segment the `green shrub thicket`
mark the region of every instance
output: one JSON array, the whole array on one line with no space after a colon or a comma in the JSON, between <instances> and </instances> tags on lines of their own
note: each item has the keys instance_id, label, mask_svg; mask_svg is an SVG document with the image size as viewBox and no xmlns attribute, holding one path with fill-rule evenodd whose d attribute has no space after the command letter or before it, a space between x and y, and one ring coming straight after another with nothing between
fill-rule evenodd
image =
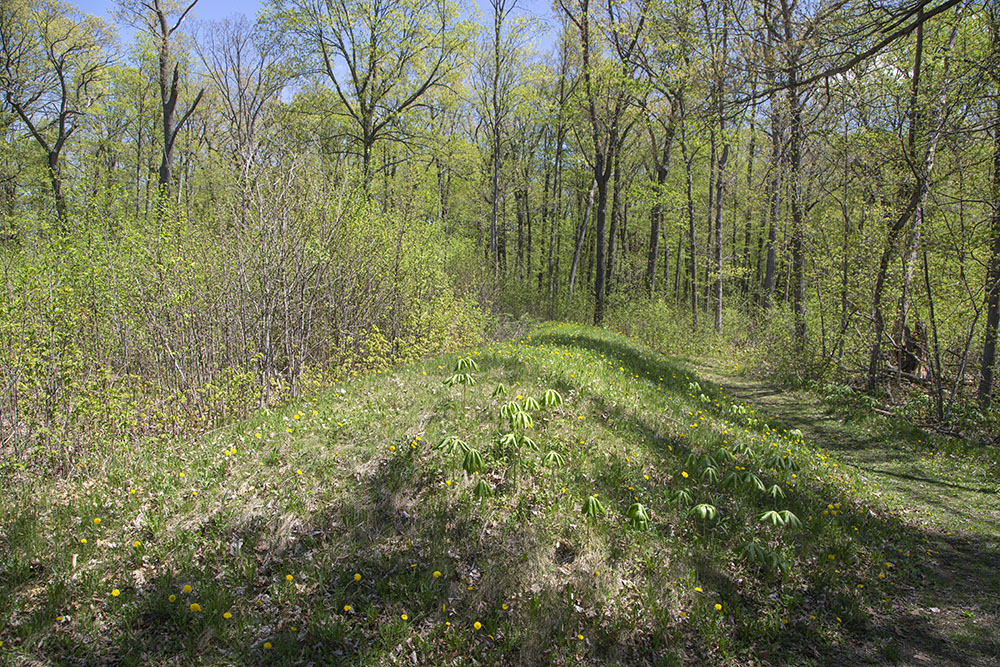
<instances>
[{"instance_id":1,"label":"green shrub thicket","mask_svg":"<svg viewBox=\"0 0 1000 667\"><path fill-rule=\"evenodd\" d=\"M30 466L48 462L68 466L81 452L207 427L286 398L312 392L359 368L377 368L479 340L486 321L475 297L448 270L452 250L440 225L373 208L360 196L344 191L329 193L328 184L287 176L279 165L229 189L219 201L197 208L175 204L156 211L136 211L121 192L96 190L85 206L75 207L67 233L42 220L21 221L18 243L0 246L0 452L5 466Z\"/></svg>"}]
</instances>

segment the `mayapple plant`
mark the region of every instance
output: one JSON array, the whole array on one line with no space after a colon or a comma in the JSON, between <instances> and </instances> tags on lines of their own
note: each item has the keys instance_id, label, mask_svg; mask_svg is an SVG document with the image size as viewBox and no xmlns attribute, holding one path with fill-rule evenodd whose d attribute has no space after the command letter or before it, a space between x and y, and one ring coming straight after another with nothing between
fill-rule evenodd
<instances>
[{"instance_id":1,"label":"mayapple plant","mask_svg":"<svg viewBox=\"0 0 1000 667\"><path fill-rule=\"evenodd\" d=\"M585 516L591 518L595 518L606 513L606 511L602 504L598 499L596 494L593 494L585 499L581 512Z\"/></svg>"},{"instance_id":2,"label":"mayapple plant","mask_svg":"<svg viewBox=\"0 0 1000 667\"><path fill-rule=\"evenodd\" d=\"M446 386L454 386L459 384L463 386L463 399L462 406L464 411L466 406L467 388L476 384L476 381L469 371L479 371L478 365L472 357L458 358L455 369L456 373L442 382Z\"/></svg>"},{"instance_id":3,"label":"mayapple plant","mask_svg":"<svg viewBox=\"0 0 1000 667\"><path fill-rule=\"evenodd\" d=\"M626 515L631 524L640 530L644 530L648 529L649 523L649 518L648 513L642 504L636 502L629 506Z\"/></svg>"}]
</instances>

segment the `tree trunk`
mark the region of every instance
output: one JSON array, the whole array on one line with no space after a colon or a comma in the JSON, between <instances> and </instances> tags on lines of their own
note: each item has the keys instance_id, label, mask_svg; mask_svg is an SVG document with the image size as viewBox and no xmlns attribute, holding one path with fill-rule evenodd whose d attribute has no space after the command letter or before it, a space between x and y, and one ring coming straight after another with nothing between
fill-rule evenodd
<instances>
[{"instance_id":1,"label":"tree trunk","mask_svg":"<svg viewBox=\"0 0 1000 667\"><path fill-rule=\"evenodd\" d=\"M622 209L620 156L617 151L614 158L613 176L614 184L612 195L611 223L608 233L607 264L604 293L606 297L612 293L615 268L615 255L617 243L616 233L618 233Z\"/></svg>"},{"instance_id":2,"label":"tree trunk","mask_svg":"<svg viewBox=\"0 0 1000 667\"><path fill-rule=\"evenodd\" d=\"M697 281L696 228L695 223L693 193L693 155L689 154L686 138L686 131L682 130L681 148L686 170L686 183L687 211L689 234L689 256L690 302L692 318L692 329L697 329Z\"/></svg>"},{"instance_id":3,"label":"tree trunk","mask_svg":"<svg viewBox=\"0 0 1000 667\"><path fill-rule=\"evenodd\" d=\"M771 163L772 175L768 186L769 210L765 271L763 287L763 306L765 310L770 310L773 306L777 269L776 255L777 227L780 211L781 182L782 166L781 133L779 112L775 108L775 97L771 99L772 120L771 135Z\"/></svg>"},{"instance_id":4,"label":"tree trunk","mask_svg":"<svg viewBox=\"0 0 1000 667\"><path fill-rule=\"evenodd\" d=\"M990 408L994 377L994 367L996 360L996 349L998 325L1000 321L1000 88L997 92L995 115L992 192L991 241L991 250L987 270L985 297L987 316L984 338L980 381L977 394L980 405L985 408ZM1000 54L1000 20L992 25L993 49L994 53ZM1000 84L1000 77L996 83Z\"/></svg>"}]
</instances>

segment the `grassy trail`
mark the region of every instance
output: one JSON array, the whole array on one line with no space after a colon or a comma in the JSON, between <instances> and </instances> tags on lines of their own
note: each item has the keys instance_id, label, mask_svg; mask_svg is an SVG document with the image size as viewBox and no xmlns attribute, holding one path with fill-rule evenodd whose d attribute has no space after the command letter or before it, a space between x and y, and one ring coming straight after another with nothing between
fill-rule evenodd
<instances>
[{"instance_id":1,"label":"grassy trail","mask_svg":"<svg viewBox=\"0 0 1000 667\"><path fill-rule=\"evenodd\" d=\"M779 429L800 429L806 439L858 473L867 496L900 518L913 534L913 550L921 549L928 557L925 575L909 583L910 593L896 599L891 612L870 630L875 634L888 633L901 639L899 661L905 664L932 665L1000 665L1000 571L1000 488L996 476L995 452L977 451L976 445L925 432L903 422L832 408L813 392L782 390L739 374L719 361L701 360L691 364L691 370L740 400L754 404Z\"/></svg>"},{"instance_id":2,"label":"grassy trail","mask_svg":"<svg viewBox=\"0 0 1000 667\"><path fill-rule=\"evenodd\" d=\"M323 395L277 407L199 437L159 443L126 443L80 457L71 475L54 476L0 467L0 665L21 664L682 665L998 664L997 514L990 462L953 443L859 419L838 422L805 397L771 392L718 367L692 368L604 329L551 324L523 338L368 374L349 374Z\"/></svg>"}]
</instances>

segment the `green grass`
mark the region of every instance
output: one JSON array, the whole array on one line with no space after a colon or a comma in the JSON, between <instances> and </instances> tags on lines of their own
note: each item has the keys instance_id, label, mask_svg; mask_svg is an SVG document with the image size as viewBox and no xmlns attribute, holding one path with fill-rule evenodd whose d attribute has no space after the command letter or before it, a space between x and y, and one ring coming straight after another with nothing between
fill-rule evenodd
<instances>
[{"instance_id":1,"label":"green grass","mask_svg":"<svg viewBox=\"0 0 1000 667\"><path fill-rule=\"evenodd\" d=\"M458 360L454 355L345 381L329 393L171 447L136 448L83 459L68 478L8 476L0 507L0 661L241 664L384 664L389 663L544 664L818 664L897 659L901 641L876 635L934 557L916 548L926 538L867 490L860 474L794 433L770 428L752 406L739 406L674 361L602 329L552 325L519 342L497 343L468 352L479 366L474 387L444 387ZM541 451L497 442L510 426L499 414L502 403L542 397L548 388L558 391L564 403L535 409L529 434ZM463 454L434 447L451 434L482 453L486 470L471 477L462 470ZM792 511L802 526L775 526L760 520L768 510ZM648 509L648 530L632 526L626 511L636 501ZM586 499L595 494L607 513L593 518L580 514ZM495 494L481 501L472 494L479 477L487 481ZM703 503L717 509L713 519L692 510ZM563 458L562 466L544 464L548 451ZM510 394L491 396L501 382Z\"/></svg>"}]
</instances>

